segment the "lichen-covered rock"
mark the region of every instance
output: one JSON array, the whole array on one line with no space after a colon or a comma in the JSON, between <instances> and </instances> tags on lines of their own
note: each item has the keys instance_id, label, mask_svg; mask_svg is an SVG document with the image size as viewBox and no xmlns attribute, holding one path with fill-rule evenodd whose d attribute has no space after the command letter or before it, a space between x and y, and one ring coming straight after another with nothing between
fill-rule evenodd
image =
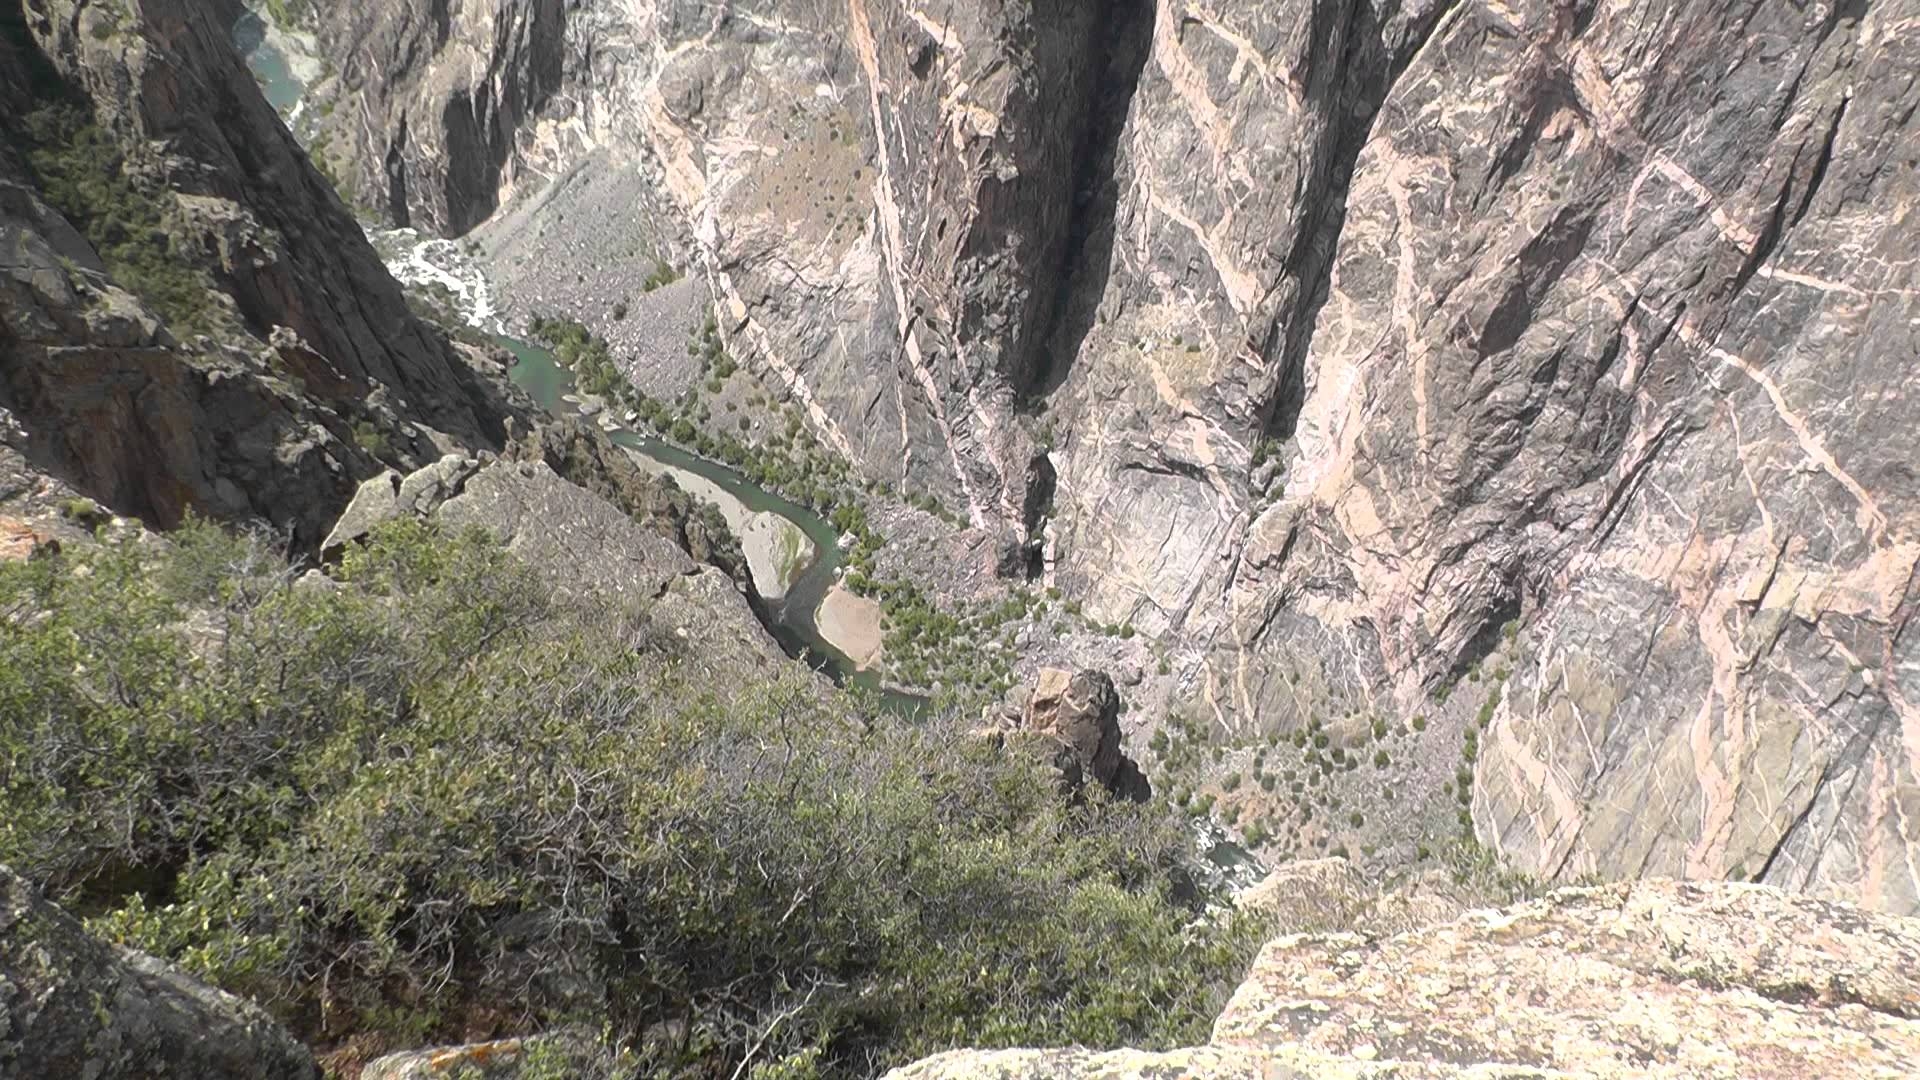
<instances>
[{"instance_id":1,"label":"lichen-covered rock","mask_svg":"<svg viewBox=\"0 0 1920 1080\"><path fill-rule=\"evenodd\" d=\"M59 549L59 541L50 534L14 517L0 516L0 561L19 561Z\"/></svg>"},{"instance_id":2,"label":"lichen-covered rock","mask_svg":"<svg viewBox=\"0 0 1920 1080\"><path fill-rule=\"evenodd\" d=\"M320 546L324 556L334 554L347 544L363 538L379 524L407 515L425 517L459 492L466 479L480 468L480 461L450 453L434 463L405 475L390 469L361 483L355 495Z\"/></svg>"},{"instance_id":3,"label":"lichen-covered rock","mask_svg":"<svg viewBox=\"0 0 1920 1080\"><path fill-rule=\"evenodd\" d=\"M1381 939L1349 933L1285 936L1268 944L1216 1023L1210 1046L1164 1053L1027 1050L946 1053L889 1074L895 1080L1068 1077L1139 1080L1174 1075L1210 1080L1284 1076L1308 1078L1501 1077L1823 1080L1908 1077L1920 1058L1920 921L1787 894L1765 886L1648 881L1630 885L1566 890L1500 911L1477 911L1447 923Z\"/></svg>"},{"instance_id":4,"label":"lichen-covered rock","mask_svg":"<svg viewBox=\"0 0 1920 1080\"><path fill-rule=\"evenodd\" d=\"M201 983L151 956L112 947L88 935L78 922L41 898L29 884L0 866L0 1077L28 1080L317 1080L320 1074L308 1051L256 1006Z\"/></svg>"},{"instance_id":5,"label":"lichen-covered rock","mask_svg":"<svg viewBox=\"0 0 1920 1080\"><path fill-rule=\"evenodd\" d=\"M1255 884L1233 895L1236 909L1258 915L1275 934L1355 932L1371 936L1385 936L1449 921L1471 908L1493 906L1511 894L1471 888L1443 869L1431 868L1388 883L1375 882L1345 858L1329 857L1284 863Z\"/></svg>"},{"instance_id":6,"label":"lichen-covered rock","mask_svg":"<svg viewBox=\"0 0 1920 1080\"><path fill-rule=\"evenodd\" d=\"M610 613L643 613L656 645L669 646L688 662L712 673L712 688L722 697L755 684L745 676L787 666L789 660L761 624L737 584L722 570L695 562L685 551L605 500L559 477L545 462L495 460L466 479L457 495L440 504L430 517L451 527L479 526L496 535L510 551L550 579L561 592L592 603Z\"/></svg>"}]
</instances>

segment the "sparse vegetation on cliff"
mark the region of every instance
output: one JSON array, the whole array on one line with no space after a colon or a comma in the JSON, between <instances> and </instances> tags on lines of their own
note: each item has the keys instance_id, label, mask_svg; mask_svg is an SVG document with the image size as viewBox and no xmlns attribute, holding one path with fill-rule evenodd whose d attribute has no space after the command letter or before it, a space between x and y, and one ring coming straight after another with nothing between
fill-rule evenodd
<instances>
[{"instance_id":1,"label":"sparse vegetation on cliff","mask_svg":"<svg viewBox=\"0 0 1920 1080\"><path fill-rule=\"evenodd\" d=\"M207 331L212 320L211 282L178 247L170 227L171 199L142 187L116 141L79 105L56 102L26 116L23 133L29 144L27 156L48 201L84 233L115 281L141 298L179 334Z\"/></svg>"},{"instance_id":2,"label":"sparse vegetation on cliff","mask_svg":"<svg viewBox=\"0 0 1920 1080\"><path fill-rule=\"evenodd\" d=\"M649 1074L861 1075L946 1046L987 1043L1173 1044L1198 1039L1247 957L1248 935L1192 925L1193 912L1173 899L1166 872L1186 845L1181 827L1147 808L1063 799L1046 764L965 736L954 723L894 725L851 714L810 687L772 684L722 708L680 659L683 643L650 634L645 610L576 610L488 537L404 521L386 527L324 579L296 580L267 547L198 524L165 541L127 539L0 569L0 859L93 917L92 927L266 1003L322 1049L349 1039L367 1050L575 1023L603 1031Z\"/></svg>"}]
</instances>

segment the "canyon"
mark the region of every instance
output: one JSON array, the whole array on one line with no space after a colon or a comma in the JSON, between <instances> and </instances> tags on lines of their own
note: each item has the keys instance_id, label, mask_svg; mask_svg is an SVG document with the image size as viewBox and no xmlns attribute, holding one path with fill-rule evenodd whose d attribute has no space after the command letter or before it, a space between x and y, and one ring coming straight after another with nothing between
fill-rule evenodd
<instances>
[{"instance_id":1,"label":"canyon","mask_svg":"<svg viewBox=\"0 0 1920 1080\"><path fill-rule=\"evenodd\" d=\"M311 28L338 64L332 147L348 186L377 215L479 243L520 311L557 302L616 342L634 335L590 295L511 267L544 264L621 274L612 242L705 279L732 348L865 476L935 496L978 537L930 578L1059 589L1097 625L1135 628L1137 643L1055 633L1052 648L1129 664L1144 682L1127 736L1137 746L1182 708L1233 755L1203 785L1225 806L1222 774L1295 732L1419 716L1386 779L1422 800L1421 826L1355 834L1398 859L1449 827L1460 788L1473 839L1542 877L1725 876L1915 911L1920 713L1916 711L1914 446L1897 419L1915 384L1914 75L1908 7L1684 2L1080 4L529 2L317 6ZM1284 829L1296 848L1346 839L1325 815ZM489 232L534 202L548 229Z\"/></svg>"},{"instance_id":2,"label":"canyon","mask_svg":"<svg viewBox=\"0 0 1920 1080\"><path fill-rule=\"evenodd\" d=\"M1729 0L597 0L0 0L0 856L0 1075L608 1074L645 1061L677 1074L969 1076L1904 1076L1920 1050L1920 677L1920 446L1901 418L1920 382L1920 5Z\"/></svg>"}]
</instances>

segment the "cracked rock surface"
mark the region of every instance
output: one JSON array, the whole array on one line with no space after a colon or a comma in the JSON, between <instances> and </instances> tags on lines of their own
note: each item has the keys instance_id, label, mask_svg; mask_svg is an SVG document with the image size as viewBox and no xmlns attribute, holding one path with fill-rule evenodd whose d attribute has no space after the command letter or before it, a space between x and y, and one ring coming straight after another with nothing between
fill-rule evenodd
<instances>
[{"instance_id":1,"label":"cracked rock surface","mask_svg":"<svg viewBox=\"0 0 1920 1080\"><path fill-rule=\"evenodd\" d=\"M110 946L88 935L78 922L38 895L32 886L0 866L0 1077L142 1078L149 1080L318 1080L320 1073L308 1051L259 1007L200 982L152 956Z\"/></svg>"},{"instance_id":2,"label":"cracked rock surface","mask_svg":"<svg viewBox=\"0 0 1920 1080\"><path fill-rule=\"evenodd\" d=\"M1325 1080L1380 1077L1737 1078L1903 1077L1920 1056L1920 921L1787 894L1765 886L1646 881L1603 888L1567 889L1508 909L1472 911L1450 922L1380 938L1351 933L1284 936L1268 944L1216 1022L1209 1046L1167 1052L1062 1050L954 1051L894 1071L892 1080L1070 1077L1135 1078L1186 1076L1209 1080L1285 1076Z\"/></svg>"}]
</instances>

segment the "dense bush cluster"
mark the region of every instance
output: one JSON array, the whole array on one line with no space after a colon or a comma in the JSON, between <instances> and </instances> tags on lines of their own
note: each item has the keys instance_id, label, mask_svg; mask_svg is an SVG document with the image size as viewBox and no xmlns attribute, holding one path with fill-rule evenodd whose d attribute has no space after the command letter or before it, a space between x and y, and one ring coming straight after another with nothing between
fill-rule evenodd
<instances>
[{"instance_id":1,"label":"dense bush cluster","mask_svg":"<svg viewBox=\"0 0 1920 1080\"><path fill-rule=\"evenodd\" d=\"M1163 810L1063 799L1045 765L965 736L956 724L875 724L809 683L712 693L676 641L649 634L645 610L574 610L483 533L448 534L411 520L388 526L326 576L293 577L262 544L194 525L168 540L117 540L0 568L0 858L86 914L99 931L178 960L227 988L261 999L319 1045L379 1048L567 1025L604 1035L622 1072L650 1075L857 1075L955 1044L1170 1044L1200 1039L1250 944L1245 929L1199 921L1167 884L1186 843Z\"/></svg>"},{"instance_id":2,"label":"dense bush cluster","mask_svg":"<svg viewBox=\"0 0 1920 1080\"><path fill-rule=\"evenodd\" d=\"M27 159L40 180L47 199L87 237L115 281L138 296L179 333L206 331L211 320L210 282L178 248L169 226L171 200L138 185L116 141L78 104L56 102L27 116L23 135L28 145Z\"/></svg>"}]
</instances>

